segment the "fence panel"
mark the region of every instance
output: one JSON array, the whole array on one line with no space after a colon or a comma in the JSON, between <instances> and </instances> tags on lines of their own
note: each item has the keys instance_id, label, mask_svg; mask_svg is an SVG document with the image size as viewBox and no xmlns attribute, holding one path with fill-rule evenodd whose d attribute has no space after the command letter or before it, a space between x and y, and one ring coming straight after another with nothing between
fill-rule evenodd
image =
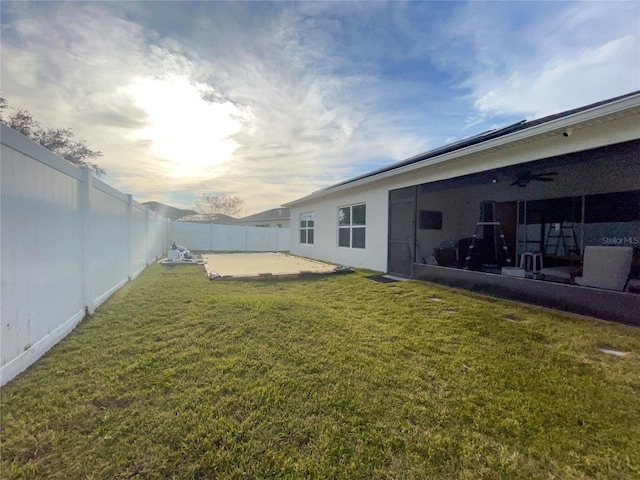
<instances>
[{"instance_id":1,"label":"fence panel","mask_svg":"<svg viewBox=\"0 0 640 480\"><path fill-rule=\"evenodd\" d=\"M75 327L89 313L117 289L144 269L148 263L166 251L166 222L154 215L150 217L147 208L92 176L89 169L76 167L4 125L1 126L0 179L0 269L2 277L0 293L0 386L27 368Z\"/></svg>"},{"instance_id":2,"label":"fence panel","mask_svg":"<svg viewBox=\"0 0 640 480\"><path fill-rule=\"evenodd\" d=\"M171 222L170 226L169 243L174 242L195 251L211 251L211 229L212 225L202 223L180 222Z\"/></svg>"},{"instance_id":3,"label":"fence panel","mask_svg":"<svg viewBox=\"0 0 640 480\"><path fill-rule=\"evenodd\" d=\"M156 218L155 253L155 257L158 258L160 257L167 251L169 243L168 236L168 224L169 220L157 214Z\"/></svg>"},{"instance_id":4,"label":"fence panel","mask_svg":"<svg viewBox=\"0 0 640 480\"><path fill-rule=\"evenodd\" d=\"M242 226L220 225L212 225L211 240L211 247L210 251L217 251L221 252L225 251L229 252L234 251L247 251L247 247L246 228Z\"/></svg>"},{"instance_id":5,"label":"fence panel","mask_svg":"<svg viewBox=\"0 0 640 480\"><path fill-rule=\"evenodd\" d=\"M216 251L220 252L243 251L289 251L289 228L270 228L243 226L210 224L190 222L170 222L169 239L194 251Z\"/></svg>"},{"instance_id":6,"label":"fence panel","mask_svg":"<svg viewBox=\"0 0 640 480\"><path fill-rule=\"evenodd\" d=\"M272 251L277 250L277 228L254 227L248 226L246 227L247 249L249 251Z\"/></svg>"},{"instance_id":7,"label":"fence panel","mask_svg":"<svg viewBox=\"0 0 640 480\"><path fill-rule=\"evenodd\" d=\"M94 306L98 305L116 289L128 280L128 258L127 253L129 240L128 235L129 226L127 212L128 204L126 196L96 179L92 179L91 198L90 202L91 212L91 232L89 249L91 253L89 257L91 264L90 276L91 275L92 298L94 302Z\"/></svg>"},{"instance_id":8,"label":"fence panel","mask_svg":"<svg viewBox=\"0 0 640 480\"><path fill-rule=\"evenodd\" d=\"M0 267L2 278L0 310L1 320L1 348L2 368L0 375L4 384L5 372L15 375L14 370L22 371L21 362L14 361L21 356L28 361L32 356L31 349L49 348L43 340L52 332L65 327L65 322L73 323L84 315L82 259L75 254L82 248L81 218L78 212L78 182L81 172L66 168L51 154L44 149L36 150L62 169L58 170L43 164L22 151L26 138L2 126L2 139L0 173L0 251ZM59 228L59 222L64 222L66 228Z\"/></svg>"},{"instance_id":9,"label":"fence panel","mask_svg":"<svg viewBox=\"0 0 640 480\"><path fill-rule=\"evenodd\" d=\"M277 234L277 247L276 251L284 252L285 251L290 251L290 240L291 242L290 229L288 228L279 228Z\"/></svg>"}]
</instances>

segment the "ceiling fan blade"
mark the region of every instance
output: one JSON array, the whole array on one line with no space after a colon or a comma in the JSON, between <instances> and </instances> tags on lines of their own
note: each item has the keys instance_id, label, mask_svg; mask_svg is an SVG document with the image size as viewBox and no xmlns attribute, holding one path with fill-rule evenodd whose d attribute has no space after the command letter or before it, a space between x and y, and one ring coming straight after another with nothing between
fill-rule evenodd
<instances>
[{"instance_id":1,"label":"ceiling fan blade","mask_svg":"<svg viewBox=\"0 0 640 480\"><path fill-rule=\"evenodd\" d=\"M534 174L530 171L522 171L517 174L516 179L509 185L512 186L526 187L531 180L535 180L545 182L550 182L554 179L549 176L554 176L560 174L557 172L546 172Z\"/></svg>"},{"instance_id":2,"label":"ceiling fan blade","mask_svg":"<svg viewBox=\"0 0 640 480\"><path fill-rule=\"evenodd\" d=\"M558 175L558 172L545 172L541 173L532 175L532 177L536 178L540 178L545 177L554 176Z\"/></svg>"}]
</instances>

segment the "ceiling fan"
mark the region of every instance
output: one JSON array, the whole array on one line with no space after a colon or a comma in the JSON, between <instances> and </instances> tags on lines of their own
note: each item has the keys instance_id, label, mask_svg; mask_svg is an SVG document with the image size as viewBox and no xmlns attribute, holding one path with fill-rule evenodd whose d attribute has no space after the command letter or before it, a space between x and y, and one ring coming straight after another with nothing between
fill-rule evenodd
<instances>
[{"instance_id":1,"label":"ceiling fan","mask_svg":"<svg viewBox=\"0 0 640 480\"><path fill-rule=\"evenodd\" d=\"M514 186L525 187L532 181L536 181L549 182L553 181L553 176L558 175L558 172L547 172L536 174L534 174L530 171L522 171L518 173L514 182L509 185Z\"/></svg>"}]
</instances>

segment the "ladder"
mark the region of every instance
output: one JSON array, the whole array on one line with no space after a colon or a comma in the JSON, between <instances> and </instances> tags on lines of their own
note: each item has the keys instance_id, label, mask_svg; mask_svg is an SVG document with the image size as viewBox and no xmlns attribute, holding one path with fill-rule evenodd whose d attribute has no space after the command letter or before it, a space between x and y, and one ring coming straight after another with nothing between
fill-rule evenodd
<instances>
[{"instance_id":1,"label":"ladder","mask_svg":"<svg viewBox=\"0 0 640 480\"><path fill-rule=\"evenodd\" d=\"M495 264L485 264L483 265L494 267L499 266L498 249L498 238L502 244L502 248L507 264L511 266L511 260L503 231L501 227L501 222L495 220L495 202L491 202L487 201L480 204L480 217L470 243L467 255L465 258L464 270L470 269L471 262L476 244L476 240L482 230L483 238L487 239L486 231L486 227L492 227L493 233L493 245Z\"/></svg>"},{"instance_id":2,"label":"ladder","mask_svg":"<svg viewBox=\"0 0 640 480\"><path fill-rule=\"evenodd\" d=\"M580 250L573 222L568 222L564 221L560 223L549 223L544 250L545 255L562 256L567 256L573 254L580 255Z\"/></svg>"}]
</instances>

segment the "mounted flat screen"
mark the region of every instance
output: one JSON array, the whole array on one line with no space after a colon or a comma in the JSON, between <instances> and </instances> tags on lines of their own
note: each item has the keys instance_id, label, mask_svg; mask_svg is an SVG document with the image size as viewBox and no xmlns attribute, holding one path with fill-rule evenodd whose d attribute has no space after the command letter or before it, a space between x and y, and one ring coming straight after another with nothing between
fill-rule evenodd
<instances>
[{"instance_id":1,"label":"mounted flat screen","mask_svg":"<svg viewBox=\"0 0 640 480\"><path fill-rule=\"evenodd\" d=\"M442 211L433 211L421 210L419 213L419 229L433 229L438 230L442 229Z\"/></svg>"},{"instance_id":2,"label":"mounted flat screen","mask_svg":"<svg viewBox=\"0 0 640 480\"><path fill-rule=\"evenodd\" d=\"M640 221L640 191L628 191L603 194L587 195L585 198L585 223L612 223Z\"/></svg>"}]
</instances>

